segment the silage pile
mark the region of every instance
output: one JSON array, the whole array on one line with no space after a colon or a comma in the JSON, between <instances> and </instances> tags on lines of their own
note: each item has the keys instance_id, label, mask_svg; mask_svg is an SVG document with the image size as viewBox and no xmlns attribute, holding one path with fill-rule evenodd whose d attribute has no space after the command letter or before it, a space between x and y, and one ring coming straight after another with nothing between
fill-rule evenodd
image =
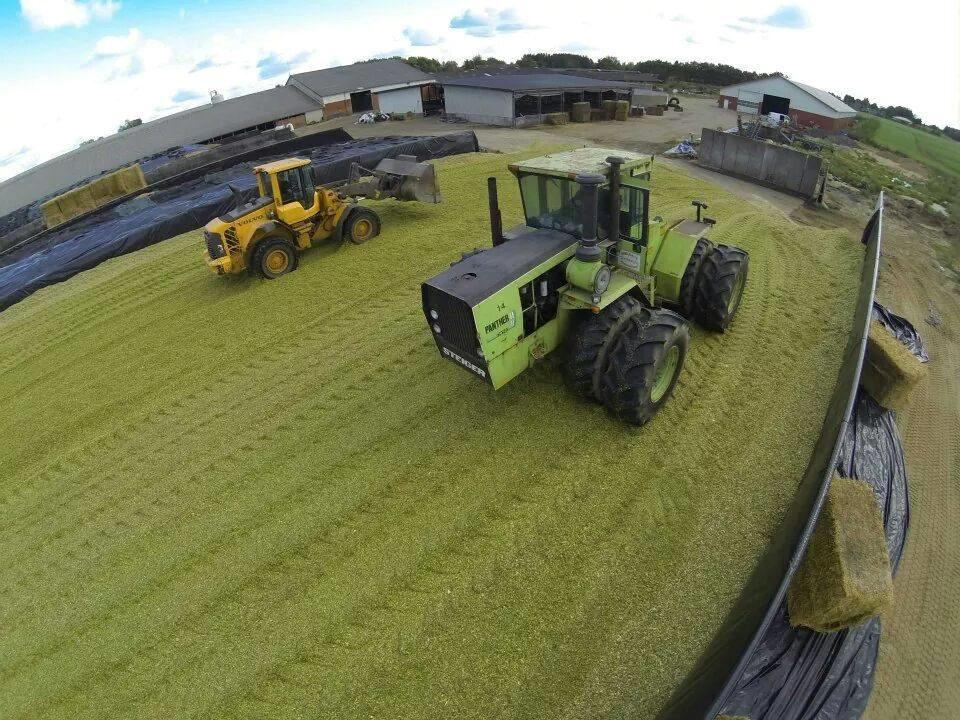
<instances>
[{"instance_id":1,"label":"silage pile","mask_svg":"<svg viewBox=\"0 0 960 720\"><path fill-rule=\"evenodd\" d=\"M534 154L459 156L438 163L443 205L381 204L384 233L371 243L307 253L296 273L275 282L213 277L202 264L199 232L117 259L35 295L0 315L1 468L0 563L0 716L59 717L569 717L655 713L709 642L786 509L822 421L852 317L862 247L845 233L803 227L681 174L656 168L652 214L689 217L692 197L710 202L715 241L736 243L751 252L751 275L739 316L725 337L694 330L688 361L673 398L652 423L637 432L566 392L555 363L549 360L497 393L439 356L421 315L419 283L471 248L488 243L484 179L498 176L505 226L520 220L520 203L507 162Z\"/></svg>"}]
</instances>

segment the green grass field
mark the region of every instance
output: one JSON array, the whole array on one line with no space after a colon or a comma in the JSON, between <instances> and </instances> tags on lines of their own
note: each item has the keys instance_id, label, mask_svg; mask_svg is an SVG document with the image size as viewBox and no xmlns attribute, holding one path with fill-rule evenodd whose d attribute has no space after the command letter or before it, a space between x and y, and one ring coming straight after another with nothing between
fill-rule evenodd
<instances>
[{"instance_id":1,"label":"green grass field","mask_svg":"<svg viewBox=\"0 0 960 720\"><path fill-rule=\"evenodd\" d=\"M691 352L674 396L652 423L636 431L567 393L552 358L496 393L439 356L420 312L419 283L468 249L488 243L484 178L499 176L505 225L520 219L519 199L505 164L519 156L479 154L439 162L443 205L383 204L384 234L362 247L320 248L306 254L298 271L275 282L213 276L203 265L199 232L115 259L0 313L0 679L0 718L231 718L644 717L656 712L705 648L782 518L821 425L852 319L863 247L846 233L805 227L681 174L657 169L652 212L668 218L690 214L689 198L705 198L718 222L713 239L741 244L751 253L751 275L739 315L726 336L693 331Z\"/></svg>"},{"instance_id":2,"label":"green grass field","mask_svg":"<svg viewBox=\"0 0 960 720\"><path fill-rule=\"evenodd\" d=\"M960 178L960 143L945 136L939 136L887 119L864 114L860 114L858 118L860 123L859 136L870 143L903 155L930 167Z\"/></svg>"}]
</instances>

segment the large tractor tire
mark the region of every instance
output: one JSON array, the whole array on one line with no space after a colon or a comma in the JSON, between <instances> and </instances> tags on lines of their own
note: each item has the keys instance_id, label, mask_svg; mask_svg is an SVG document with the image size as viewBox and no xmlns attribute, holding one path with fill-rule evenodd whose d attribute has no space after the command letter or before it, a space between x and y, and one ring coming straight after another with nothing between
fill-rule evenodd
<instances>
[{"instance_id":1,"label":"large tractor tire","mask_svg":"<svg viewBox=\"0 0 960 720\"><path fill-rule=\"evenodd\" d=\"M298 257L296 249L290 241L281 237L266 237L258 243L251 258L251 270L265 279L275 279L296 269L298 265Z\"/></svg>"},{"instance_id":2,"label":"large tractor tire","mask_svg":"<svg viewBox=\"0 0 960 720\"><path fill-rule=\"evenodd\" d=\"M697 283L701 273L704 259L709 255L713 248L713 244L705 238L699 238L689 260L681 281L678 299L678 306L681 314L688 319L692 319Z\"/></svg>"},{"instance_id":3,"label":"large tractor tire","mask_svg":"<svg viewBox=\"0 0 960 720\"><path fill-rule=\"evenodd\" d=\"M699 324L708 329L720 332L725 331L739 308L747 279L749 267L749 256L744 250L735 247L718 244L706 257L702 266L696 289L693 316Z\"/></svg>"},{"instance_id":4,"label":"large tractor tire","mask_svg":"<svg viewBox=\"0 0 960 720\"><path fill-rule=\"evenodd\" d=\"M368 208L357 208L351 213L346 222L344 229L344 236L352 242L356 244L362 244L375 237L380 233L381 225L379 216L372 210Z\"/></svg>"},{"instance_id":5,"label":"large tractor tire","mask_svg":"<svg viewBox=\"0 0 960 720\"><path fill-rule=\"evenodd\" d=\"M632 315L642 308L638 300L632 296L624 295L614 301L599 313L583 313L583 318L577 326L568 333L564 356L563 372L568 384L573 391L582 397L598 399L597 392L600 372L605 362L608 349L612 340Z\"/></svg>"},{"instance_id":6,"label":"large tractor tire","mask_svg":"<svg viewBox=\"0 0 960 720\"><path fill-rule=\"evenodd\" d=\"M644 307L640 313L634 314L615 337L607 353L606 364L600 376L599 395L604 405L621 420L636 425L642 425L649 421L671 395L683 366L689 343L688 325L681 316L669 310L652 310Z\"/></svg>"}]
</instances>

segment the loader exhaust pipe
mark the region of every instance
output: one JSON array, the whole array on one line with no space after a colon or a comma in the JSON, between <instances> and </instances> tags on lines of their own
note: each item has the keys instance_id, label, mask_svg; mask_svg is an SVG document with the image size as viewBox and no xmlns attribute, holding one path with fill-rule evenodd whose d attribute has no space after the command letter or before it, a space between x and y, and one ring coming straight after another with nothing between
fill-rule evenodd
<instances>
[{"instance_id":1,"label":"loader exhaust pipe","mask_svg":"<svg viewBox=\"0 0 960 720\"><path fill-rule=\"evenodd\" d=\"M495 247L503 243L504 239L502 229L502 218L498 203L498 199L497 182L495 177L489 177L487 181L488 193L488 199L492 244Z\"/></svg>"},{"instance_id":2,"label":"loader exhaust pipe","mask_svg":"<svg viewBox=\"0 0 960 720\"><path fill-rule=\"evenodd\" d=\"M601 252L597 235L598 217L598 193L599 187L605 180L602 175L589 173L577 175L575 179L580 186L580 191L582 207L582 226L581 239L575 254L576 258L584 262L595 262L601 259Z\"/></svg>"},{"instance_id":3,"label":"loader exhaust pipe","mask_svg":"<svg viewBox=\"0 0 960 720\"><path fill-rule=\"evenodd\" d=\"M618 241L620 234L619 222L620 218L620 169L624 162L623 157L613 156L606 158L606 162L611 165L609 189L610 194L609 203L609 213L608 236L609 240Z\"/></svg>"}]
</instances>

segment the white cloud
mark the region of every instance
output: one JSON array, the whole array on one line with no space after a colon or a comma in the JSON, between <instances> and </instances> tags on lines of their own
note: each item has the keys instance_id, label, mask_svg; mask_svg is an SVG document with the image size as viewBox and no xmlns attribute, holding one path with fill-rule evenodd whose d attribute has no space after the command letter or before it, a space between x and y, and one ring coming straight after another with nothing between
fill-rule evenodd
<instances>
[{"instance_id":1,"label":"white cloud","mask_svg":"<svg viewBox=\"0 0 960 720\"><path fill-rule=\"evenodd\" d=\"M108 20L121 8L120 3L113 0L89 0L85 2L78 0L20 0L21 13L33 30L51 30L63 27L82 27L95 20Z\"/></svg>"},{"instance_id":2,"label":"white cloud","mask_svg":"<svg viewBox=\"0 0 960 720\"><path fill-rule=\"evenodd\" d=\"M126 36L104 36L95 43L93 53L94 58L104 58L115 57L133 52L141 44L141 34L138 28L131 28Z\"/></svg>"},{"instance_id":3,"label":"white cloud","mask_svg":"<svg viewBox=\"0 0 960 720\"><path fill-rule=\"evenodd\" d=\"M106 63L109 69L108 80L113 80L122 77L137 75L147 70L158 68L169 63L173 57L172 49L164 43L153 38L145 38L138 28L131 28L125 36L104 36L95 43L90 63Z\"/></svg>"}]
</instances>

